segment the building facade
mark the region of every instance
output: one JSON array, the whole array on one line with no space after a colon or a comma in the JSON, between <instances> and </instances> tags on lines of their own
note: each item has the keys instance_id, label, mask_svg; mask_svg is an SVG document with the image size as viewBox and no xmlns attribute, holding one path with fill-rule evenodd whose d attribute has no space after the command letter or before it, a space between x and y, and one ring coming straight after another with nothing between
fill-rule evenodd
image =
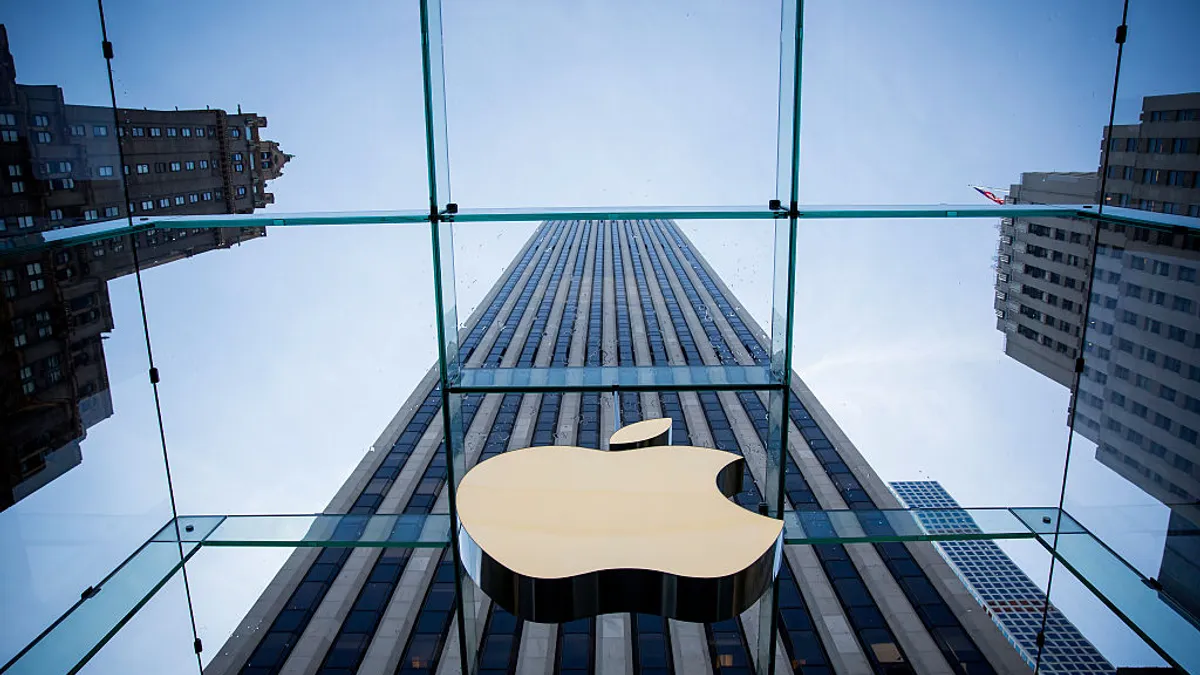
<instances>
[{"instance_id":1,"label":"building facade","mask_svg":"<svg viewBox=\"0 0 1200 675\"><path fill-rule=\"evenodd\" d=\"M1068 388L1073 386L1078 357L1082 357L1078 391L1073 401L1074 430L1097 445L1096 459L1171 509L1158 581L1167 595L1192 616L1200 616L1200 568L1189 553L1200 549L1200 356L1200 228L1168 230L1115 226L1096 227L1090 220L1036 218L1004 220L999 245L996 291L997 328L1005 333L1005 353ZM1193 217L1200 215L1200 93L1145 97L1140 125L1117 125L1105 131L1100 172L1024 174L1011 193L1015 203L1093 203L1102 190L1105 204ZM1086 300L1088 322L1082 325Z\"/></svg>"},{"instance_id":2,"label":"building facade","mask_svg":"<svg viewBox=\"0 0 1200 675\"><path fill-rule=\"evenodd\" d=\"M767 363L766 337L673 221L563 221L542 223L460 332L461 357L468 367L482 368ZM1026 665L930 543L786 546L779 584L779 673L1020 673ZM205 670L209 675L287 673L459 673L452 553L433 549L315 548L296 550ZM488 394L465 398L466 457L472 463L518 447L559 444L605 449L615 425L665 416L673 420L673 442L719 448L746 456L748 470L738 504L757 510L765 468L766 402L755 392ZM483 598L477 613L480 673L573 674L749 673L758 617L754 609L734 619L712 624L687 623L646 615L608 615L557 625L522 621ZM437 368L427 374L329 505L327 513L444 513L448 509ZM854 509L880 528L869 512L899 503L798 377L792 391L785 488L788 506L799 510Z\"/></svg>"},{"instance_id":3,"label":"building facade","mask_svg":"<svg viewBox=\"0 0 1200 675\"><path fill-rule=\"evenodd\" d=\"M1042 617L1046 599L1045 594L1003 551L995 542L987 540L939 541L937 547L976 599L1031 668L1036 665L1039 672L1068 674L1113 673L1114 668L1058 609L1051 606L1046 618L1044 646L1039 657L1037 637L1042 631ZM932 513L917 513L917 519L925 530L932 533L977 533L981 531L967 511L948 513L944 509L957 510L962 508L937 481L899 481L889 485L907 508L940 510Z\"/></svg>"},{"instance_id":4,"label":"building facade","mask_svg":"<svg viewBox=\"0 0 1200 675\"><path fill-rule=\"evenodd\" d=\"M1105 130L1100 166L1106 174L1103 199L1105 204L1171 214L1200 217L1200 192L1197 188L1197 175L1200 170L1200 92L1145 97L1139 124L1117 125Z\"/></svg>"},{"instance_id":5,"label":"building facade","mask_svg":"<svg viewBox=\"0 0 1200 675\"><path fill-rule=\"evenodd\" d=\"M265 183L278 177L290 157L259 135L267 120L259 115L210 110L185 111L119 110L116 119L110 107L69 105L57 85L19 85L5 30L0 24L0 250L40 242L43 231L139 216L249 213L274 201ZM265 235L265 227L152 230L81 245L19 254L6 252L0 263L0 493L2 511L80 463L87 429L113 413L101 335L113 329L108 280Z\"/></svg>"}]
</instances>

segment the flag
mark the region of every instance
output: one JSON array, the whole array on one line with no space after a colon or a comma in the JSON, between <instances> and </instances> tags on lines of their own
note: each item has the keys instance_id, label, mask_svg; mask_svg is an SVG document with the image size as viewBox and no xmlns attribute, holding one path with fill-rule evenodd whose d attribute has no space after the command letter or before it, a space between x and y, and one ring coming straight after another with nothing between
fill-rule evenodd
<instances>
[{"instance_id":1,"label":"flag","mask_svg":"<svg viewBox=\"0 0 1200 675\"><path fill-rule=\"evenodd\" d=\"M1004 197L998 196L990 190L979 186L970 186L986 198L997 204L1003 205L1005 202Z\"/></svg>"}]
</instances>

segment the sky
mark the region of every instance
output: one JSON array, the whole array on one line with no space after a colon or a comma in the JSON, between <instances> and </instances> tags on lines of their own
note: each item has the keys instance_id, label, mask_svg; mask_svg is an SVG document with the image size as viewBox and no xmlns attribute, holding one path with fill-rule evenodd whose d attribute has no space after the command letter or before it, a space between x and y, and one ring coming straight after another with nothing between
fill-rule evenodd
<instances>
[{"instance_id":1,"label":"sky","mask_svg":"<svg viewBox=\"0 0 1200 675\"><path fill-rule=\"evenodd\" d=\"M452 199L464 207L546 207L558 205L765 205L774 195L780 8L772 2L584 2L445 2L444 34ZM321 510L436 358L428 230L416 226L272 227L267 238L148 271L143 276L179 513L301 513ZM812 204L976 203L968 183L1005 187L1026 171L1094 171L1111 95L1121 4L1114 0L984 3L805 2L800 200ZM799 233L795 367L884 480L938 479L963 505L1047 505L1058 501L1066 443L1067 391L1005 356L992 308L996 222L977 220L805 221ZM128 0L105 3L119 106L244 109L269 118L264 135L295 156L272 186L276 212L427 208L418 17L415 3L221 2L192 7ZM0 615L23 617L0 633L0 661L6 660L170 516L133 279L111 283L115 328L105 344L116 415L88 431L82 465L0 516L0 537L25 541L24 555L0 554ZM22 83L58 83L69 103L104 105L109 101L95 4L81 0L55 0L0 8ZM1142 95L1200 90L1192 38L1200 28L1200 6L1186 0L1137 0L1131 8L1116 121L1135 122ZM1153 531L1165 524L1165 510L1098 464L1080 441L1067 490L1067 509L1098 514L1092 520L1144 574L1158 570ZM287 553L269 549L206 550L188 566L192 598L207 654L216 651ZM85 668L85 672L194 672L182 583L177 575ZM765 222L684 222L683 227L757 320L769 318L771 229ZM462 225L455 234L460 319L475 306L534 228L530 223ZM1064 573L1056 576L1054 599L1112 661L1154 664L1155 655ZM1032 543L1009 550L1044 585L1048 554Z\"/></svg>"}]
</instances>

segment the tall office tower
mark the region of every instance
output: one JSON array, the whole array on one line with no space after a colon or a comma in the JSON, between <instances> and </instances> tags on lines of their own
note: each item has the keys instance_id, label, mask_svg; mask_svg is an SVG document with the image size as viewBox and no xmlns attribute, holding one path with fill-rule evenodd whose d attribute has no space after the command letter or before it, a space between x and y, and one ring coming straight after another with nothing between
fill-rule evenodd
<instances>
[{"instance_id":1,"label":"tall office tower","mask_svg":"<svg viewBox=\"0 0 1200 675\"><path fill-rule=\"evenodd\" d=\"M1005 334L1005 354L1067 387L1071 386L1081 336L1084 304L1094 227L1090 222L1063 218L1003 218L1001 224L998 249L995 303L998 330ZM1079 204L1092 202L1098 181L1096 173L1024 173L1020 184L1011 186L1008 202L1015 204Z\"/></svg>"},{"instance_id":2,"label":"tall office tower","mask_svg":"<svg viewBox=\"0 0 1200 675\"><path fill-rule=\"evenodd\" d=\"M468 367L486 368L767 363L766 337L673 221L548 221L539 227L461 330L461 355ZM810 673L1026 673L1023 661L930 543L787 545L780 573L778 652L782 670ZM314 548L294 552L205 670L211 675L284 673L451 673L459 670L452 552L432 549ZM748 469L737 503L755 510L761 500L767 415L765 399L756 392L577 393L471 395L464 403L468 462L473 463L515 448L555 443L605 449L619 412L621 423L662 416L673 420L673 442L719 448L746 456ZM484 598L477 612L481 673L749 674L758 614L705 625L623 613L553 625L522 621ZM446 471L436 367L427 374L329 505L327 513L429 514L447 511ZM800 510L896 508L899 503L799 378L793 379L785 488L788 507ZM873 529L888 526L864 512Z\"/></svg>"},{"instance_id":3,"label":"tall office tower","mask_svg":"<svg viewBox=\"0 0 1200 675\"><path fill-rule=\"evenodd\" d=\"M66 105L61 87L19 84L5 29L0 24L0 248L9 249L41 240L40 232L134 215L180 215L249 213L274 201L265 184L278 176L290 157L259 135L267 120L257 115L211 110L180 111L120 110L115 121L111 107ZM113 414L101 336L113 328L107 282L117 277L265 235L264 227L150 231L74 247L6 255L0 266L0 501L3 510L82 462L81 443L88 428Z\"/></svg>"},{"instance_id":4,"label":"tall office tower","mask_svg":"<svg viewBox=\"0 0 1200 675\"><path fill-rule=\"evenodd\" d=\"M1051 605L1046 621L1044 648L1038 665L1037 635L1041 631L1045 594L993 541L984 540L940 541L937 546L972 594L1031 668L1037 663L1039 672L1053 674L1114 673L1114 668L1058 609ZM934 534L977 533L981 531L967 511L956 513L943 510L960 510L960 506L937 481L901 481L889 483L906 507L917 509L939 509L916 516L924 529Z\"/></svg>"},{"instance_id":5,"label":"tall office tower","mask_svg":"<svg viewBox=\"0 0 1200 675\"><path fill-rule=\"evenodd\" d=\"M1067 387L1072 387L1077 357L1084 357L1078 392L1073 402L1076 432L1098 445L1096 459L1171 509L1159 579L1165 593L1194 616L1200 617L1200 440L1200 232L1183 228L1173 230L1106 226L1098 231L1090 220L1040 219L1006 219L1002 224L996 288L997 328L1006 334L1005 353ZM1024 174L1012 192L1016 203L1089 203L1103 189L1106 204L1190 216L1200 215L1200 93L1145 97L1140 125L1117 125L1106 131L1100 173ZM1083 326L1083 295L1090 279L1088 326Z\"/></svg>"},{"instance_id":6,"label":"tall office tower","mask_svg":"<svg viewBox=\"0 0 1200 675\"><path fill-rule=\"evenodd\" d=\"M137 215L180 215L250 213L273 202L273 195L265 190L267 181L278 178L291 156L281 152L277 143L262 138L259 131L267 126L267 118L251 113L231 114L219 109L189 110L118 109L115 120L110 106L66 105L63 91L59 86L18 84L5 29L0 27L0 123L0 166L4 166L0 194L5 196L0 235L22 235L85 222ZM123 176L128 186L129 201L125 199ZM153 250L154 243L142 242Z\"/></svg>"},{"instance_id":7,"label":"tall office tower","mask_svg":"<svg viewBox=\"0 0 1200 675\"><path fill-rule=\"evenodd\" d=\"M1107 154L1107 181L1104 188L1104 204L1200 218L1200 192L1197 188L1197 174L1200 170L1200 92L1191 93L1144 97L1139 124L1115 125L1105 131L1100 166L1103 171Z\"/></svg>"}]
</instances>

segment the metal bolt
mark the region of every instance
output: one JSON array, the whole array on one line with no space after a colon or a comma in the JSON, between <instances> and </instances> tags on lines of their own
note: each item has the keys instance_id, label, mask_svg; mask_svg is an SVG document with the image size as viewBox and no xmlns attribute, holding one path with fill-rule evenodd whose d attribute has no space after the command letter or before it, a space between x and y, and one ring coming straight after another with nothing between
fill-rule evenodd
<instances>
[{"instance_id":1,"label":"metal bolt","mask_svg":"<svg viewBox=\"0 0 1200 675\"><path fill-rule=\"evenodd\" d=\"M190 532L194 531L194 525L189 524L184 527L186 532Z\"/></svg>"},{"instance_id":2,"label":"metal bolt","mask_svg":"<svg viewBox=\"0 0 1200 675\"><path fill-rule=\"evenodd\" d=\"M1042 518L1042 522L1046 524L1050 524L1052 519L1048 516L1043 516Z\"/></svg>"}]
</instances>

